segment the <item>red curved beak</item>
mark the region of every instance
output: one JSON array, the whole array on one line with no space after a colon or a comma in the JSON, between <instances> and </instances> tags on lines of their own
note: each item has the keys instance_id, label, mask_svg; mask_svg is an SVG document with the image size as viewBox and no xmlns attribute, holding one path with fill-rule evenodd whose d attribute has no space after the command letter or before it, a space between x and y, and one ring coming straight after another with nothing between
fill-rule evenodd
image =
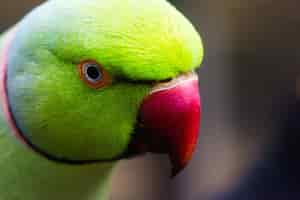
<instances>
[{"instance_id":1,"label":"red curved beak","mask_svg":"<svg viewBox=\"0 0 300 200\"><path fill-rule=\"evenodd\" d=\"M143 145L144 150L156 153L167 153L169 156L173 166L172 173L173 176L177 175L187 164L191 159L197 143L199 132L201 108L200 103L200 99L198 83L198 76L194 73L191 72L180 76L167 83L161 83L155 86L152 91L144 100L140 109L140 118L145 146Z\"/></svg>"}]
</instances>

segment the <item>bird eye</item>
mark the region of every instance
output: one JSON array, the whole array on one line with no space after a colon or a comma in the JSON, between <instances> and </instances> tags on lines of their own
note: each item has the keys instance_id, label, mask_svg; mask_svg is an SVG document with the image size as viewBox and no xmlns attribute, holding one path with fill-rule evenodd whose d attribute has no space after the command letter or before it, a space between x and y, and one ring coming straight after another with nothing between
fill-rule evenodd
<instances>
[{"instance_id":1,"label":"bird eye","mask_svg":"<svg viewBox=\"0 0 300 200\"><path fill-rule=\"evenodd\" d=\"M111 79L108 73L104 70L100 64L94 61L88 60L89 61L84 61L79 64L78 67L80 78L83 81L90 87L94 89L98 89L109 85L111 83Z\"/></svg>"},{"instance_id":2,"label":"bird eye","mask_svg":"<svg viewBox=\"0 0 300 200\"><path fill-rule=\"evenodd\" d=\"M102 79L102 73L99 68L97 64L93 63L87 63L83 66L84 68L84 72L85 78L91 82L96 82Z\"/></svg>"}]
</instances>

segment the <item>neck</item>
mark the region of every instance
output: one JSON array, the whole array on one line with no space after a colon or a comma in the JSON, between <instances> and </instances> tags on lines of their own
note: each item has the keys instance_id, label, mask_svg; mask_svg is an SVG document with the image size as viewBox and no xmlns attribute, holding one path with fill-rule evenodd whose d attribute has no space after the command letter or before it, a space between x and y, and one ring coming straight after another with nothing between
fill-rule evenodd
<instances>
[{"instance_id":1,"label":"neck","mask_svg":"<svg viewBox=\"0 0 300 200\"><path fill-rule=\"evenodd\" d=\"M114 164L104 164L84 165L78 166L61 164L50 161L38 155L23 145L16 142L14 138L7 133L3 134L1 131L0 136L0 197L4 200L16 199L33 200L51 200L55 199L60 200L70 199L77 200L107 200L108 198L109 180ZM0 125L2 129L3 120Z\"/></svg>"}]
</instances>

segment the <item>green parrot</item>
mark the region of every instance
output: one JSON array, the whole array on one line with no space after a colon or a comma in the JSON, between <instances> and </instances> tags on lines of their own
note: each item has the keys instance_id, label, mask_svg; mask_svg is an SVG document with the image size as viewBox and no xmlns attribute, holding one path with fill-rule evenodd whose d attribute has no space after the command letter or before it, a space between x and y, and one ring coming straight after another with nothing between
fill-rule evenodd
<instances>
[{"instance_id":1,"label":"green parrot","mask_svg":"<svg viewBox=\"0 0 300 200\"><path fill-rule=\"evenodd\" d=\"M202 63L203 49L201 38L191 23L166 0L75 0L69 1L49 0L33 10L12 28L3 34L0 40L0 102L1 106L0 117L0 200L107 200L109 196L109 186L114 167L119 160L131 158L149 152L169 155L174 175L178 174L188 163L196 146L198 137L201 111L198 83L198 77L194 71Z\"/></svg>"}]
</instances>

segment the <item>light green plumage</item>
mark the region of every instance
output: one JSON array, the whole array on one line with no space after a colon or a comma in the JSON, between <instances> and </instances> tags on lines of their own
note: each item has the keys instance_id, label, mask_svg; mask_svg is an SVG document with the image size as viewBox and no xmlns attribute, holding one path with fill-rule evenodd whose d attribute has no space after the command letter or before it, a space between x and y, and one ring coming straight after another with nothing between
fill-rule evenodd
<instances>
[{"instance_id":1,"label":"light green plumage","mask_svg":"<svg viewBox=\"0 0 300 200\"><path fill-rule=\"evenodd\" d=\"M147 1L129 0L91 1L73 0L71 4L61 1L49 1L49 3L30 15L22 25L26 27L23 31L22 38L23 45L27 48L34 48L38 51L46 48L63 62L78 62L85 58L93 58L101 61L105 68L115 75L124 76L128 78L144 80L146 79L155 80L167 79L176 75L181 72L190 70L200 65L202 60L203 52L201 41L199 36L192 26L178 11L163 0L151 0ZM26 52L31 54L34 52Z\"/></svg>"},{"instance_id":2,"label":"light green plumage","mask_svg":"<svg viewBox=\"0 0 300 200\"><path fill-rule=\"evenodd\" d=\"M104 200L109 199L109 179L116 163L102 163L87 165L72 165L60 164L56 162L50 161L33 152L32 150L16 141L10 130L4 117L2 107L0 107L0 200L51 200L55 199L60 200L70 199L79 200ZM0 51L2 49L6 34L0 38ZM1 61L3 59L0 55Z\"/></svg>"},{"instance_id":3,"label":"light green plumage","mask_svg":"<svg viewBox=\"0 0 300 200\"><path fill-rule=\"evenodd\" d=\"M109 195L109 187L108 189L110 175L114 165L113 163L88 165L82 166L75 166L60 164L50 161L33 153L32 151L16 143L15 139L4 134L8 134L4 128L3 118L1 116L1 125L0 144L1 148L0 163L1 172L0 173L0 200L55 200L53 199L61 200L69 199L80 200L97 200L108 199Z\"/></svg>"},{"instance_id":4,"label":"light green plumage","mask_svg":"<svg viewBox=\"0 0 300 200\"><path fill-rule=\"evenodd\" d=\"M201 40L194 28L177 10L164 0L72 0L74 1L51 0L34 10L17 25L15 35L9 51L8 74L8 93L12 111L19 127L28 139L38 148L57 158L83 161L113 159L125 151L133 133L140 104L151 88L151 84L144 81L159 81L172 78L181 73L189 71L199 66L202 60L203 52ZM26 200L79 199L95 199L95 195L101 199L106 199L105 194L108 190L105 186L114 163L103 162L91 165L81 166L62 164L47 160L16 142L11 135L1 113L0 118L1 127L0 138L0 164L0 199L6 200L19 199ZM79 78L76 65L84 59L92 59L100 63L106 69L113 79L113 85L97 90L87 87Z\"/></svg>"},{"instance_id":5,"label":"light green plumage","mask_svg":"<svg viewBox=\"0 0 300 200\"><path fill-rule=\"evenodd\" d=\"M63 1L56 1L52 0L42 6L29 15L18 27L9 58L8 85L13 110L18 124L35 145L57 157L75 160L105 159L115 157L122 153L128 144L135 122L140 102L150 89L151 85L126 83L126 80L160 80L171 78L184 71L188 71L198 66L202 58L202 48L200 38L190 23L169 4L162 0L143 1L137 0L114 0L106 1L94 0L90 1L74 0L71 5ZM92 59L102 64L114 79L113 86L96 91L86 87L78 78L76 67L79 62L86 59ZM118 78L125 80L120 82Z\"/></svg>"}]
</instances>

